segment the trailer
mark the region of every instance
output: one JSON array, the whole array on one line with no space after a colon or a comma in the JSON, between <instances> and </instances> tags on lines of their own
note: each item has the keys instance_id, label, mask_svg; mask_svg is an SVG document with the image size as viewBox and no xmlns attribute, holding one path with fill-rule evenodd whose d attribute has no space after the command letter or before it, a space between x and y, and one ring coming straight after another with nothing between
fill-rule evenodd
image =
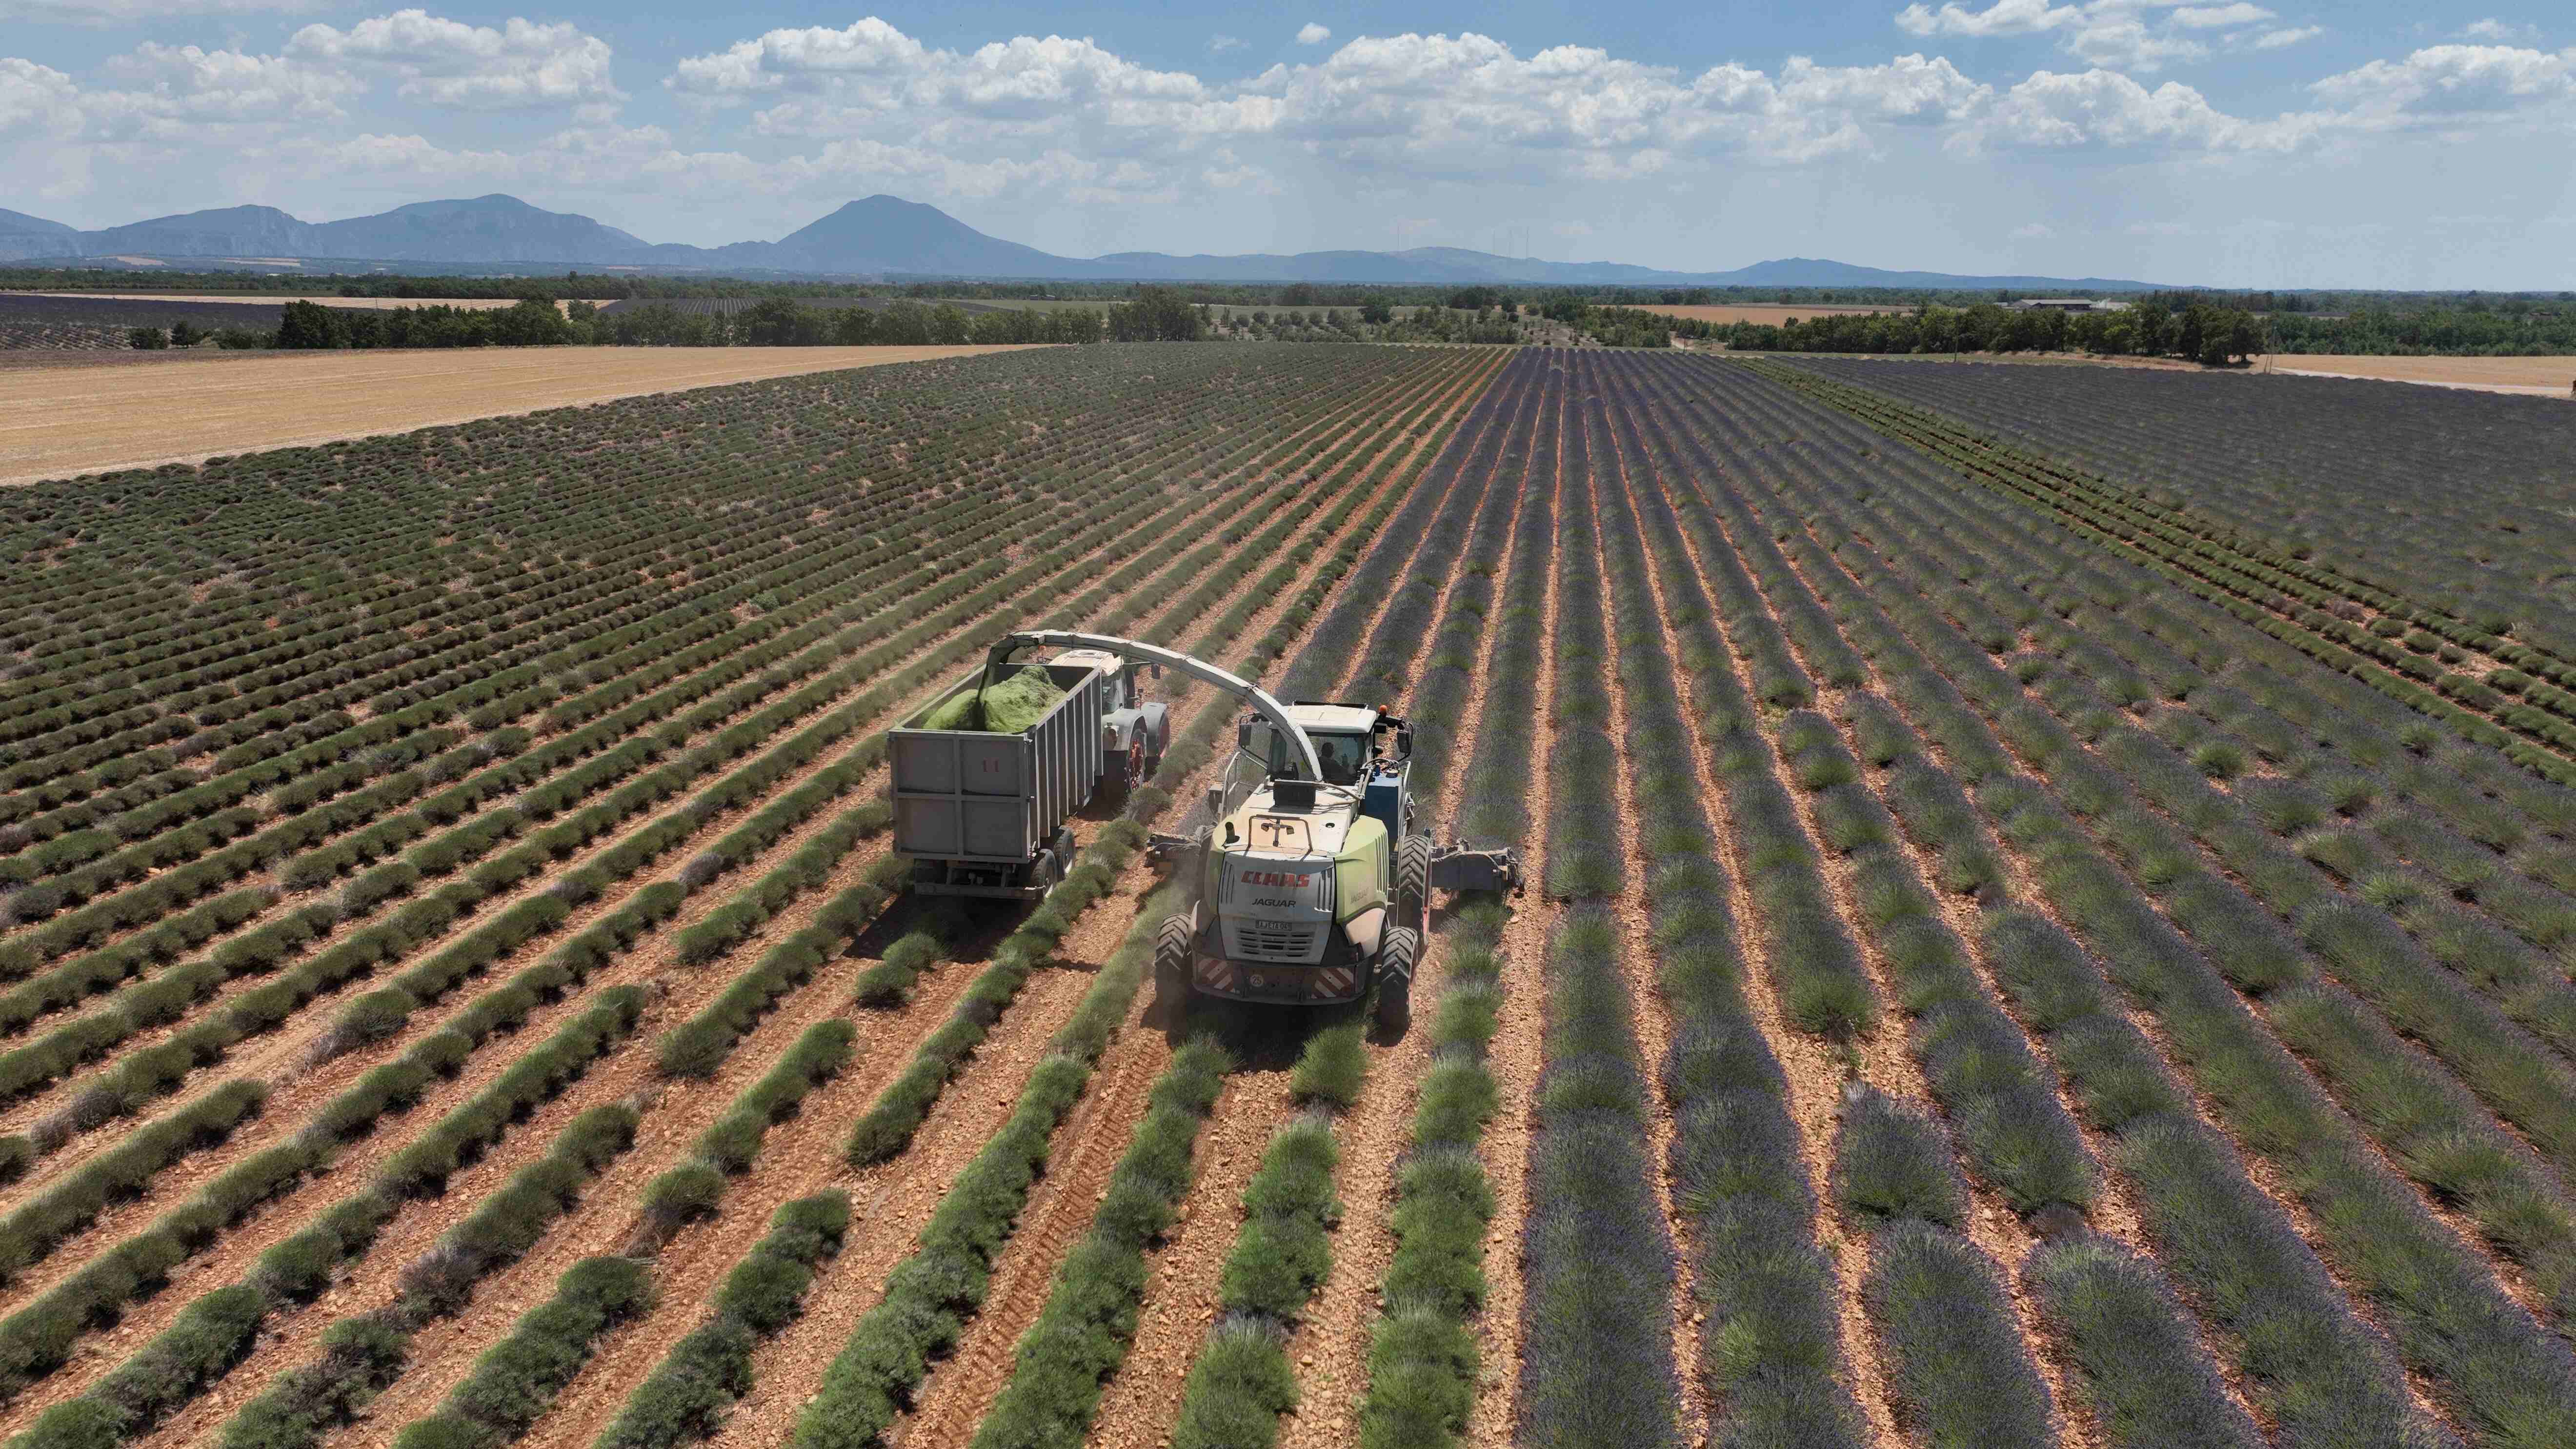
<instances>
[{"instance_id":1,"label":"trailer","mask_svg":"<svg viewBox=\"0 0 2576 1449\"><path fill-rule=\"evenodd\" d=\"M918 894L1034 899L1063 877L1073 860L1076 842L1066 822L1104 786L1126 789L1158 762L1169 732L1165 704L1142 701L1141 670L1112 656L1077 652L1039 666L1064 694L1033 726L1017 734L923 728L921 723L952 700L980 688L1003 667L1000 659L966 675L888 733L895 852L912 863L910 888Z\"/></svg>"}]
</instances>

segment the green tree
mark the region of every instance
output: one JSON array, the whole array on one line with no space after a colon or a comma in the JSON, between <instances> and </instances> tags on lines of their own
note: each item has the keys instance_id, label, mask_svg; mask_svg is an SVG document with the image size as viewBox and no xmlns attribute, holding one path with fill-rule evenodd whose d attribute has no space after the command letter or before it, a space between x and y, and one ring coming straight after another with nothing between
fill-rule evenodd
<instances>
[{"instance_id":1,"label":"green tree","mask_svg":"<svg viewBox=\"0 0 2576 1449\"><path fill-rule=\"evenodd\" d=\"M2230 314L2227 349L2232 360L2244 360L2264 350L2263 328L2261 321L2250 312L2239 310Z\"/></svg>"},{"instance_id":2,"label":"green tree","mask_svg":"<svg viewBox=\"0 0 2576 1449\"><path fill-rule=\"evenodd\" d=\"M758 302L742 314L740 325L744 344L755 346L793 346L798 340L799 323L806 309L790 298L773 297Z\"/></svg>"},{"instance_id":3,"label":"green tree","mask_svg":"<svg viewBox=\"0 0 2576 1449\"><path fill-rule=\"evenodd\" d=\"M1198 341L1206 336L1206 321L1201 312L1168 288L1140 287L1133 300L1109 308L1107 330L1112 341ZM1267 320L1261 313L1254 314L1256 323Z\"/></svg>"},{"instance_id":4,"label":"green tree","mask_svg":"<svg viewBox=\"0 0 2576 1449\"><path fill-rule=\"evenodd\" d=\"M281 349L319 350L347 347L347 334L332 311L310 301L297 300L285 303L274 346Z\"/></svg>"},{"instance_id":5,"label":"green tree","mask_svg":"<svg viewBox=\"0 0 2576 1449\"><path fill-rule=\"evenodd\" d=\"M530 298L519 301L509 308L487 313L489 334L497 344L512 346L539 346L562 345L570 340L570 329L562 312L551 301Z\"/></svg>"}]
</instances>

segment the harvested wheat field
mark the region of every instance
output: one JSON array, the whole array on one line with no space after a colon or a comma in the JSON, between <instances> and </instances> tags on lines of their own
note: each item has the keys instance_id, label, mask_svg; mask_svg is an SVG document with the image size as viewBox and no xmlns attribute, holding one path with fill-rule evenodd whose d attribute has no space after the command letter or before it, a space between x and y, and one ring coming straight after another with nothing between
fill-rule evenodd
<instances>
[{"instance_id":1,"label":"harvested wheat field","mask_svg":"<svg viewBox=\"0 0 2576 1449\"><path fill-rule=\"evenodd\" d=\"M1718 324L1751 323L1761 325L1780 325L1789 320L1842 315L1868 315L1913 310L1902 306L1862 306L1763 304L1698 305L1662 304L1640 304L1639 310L1680 318Z\"/></svg>"},{"instance_id":2,"label":"harvested wheat field","mask_svg":"<svg viewBox=\"0 0 2576 1449\"><path fill-rule=\"evenodd\" d=\"M2558 356L2511 357L2425 356L2274 355L2256 360L2257 370L2353 379L2396 381L2499 392L2576 397L2576 357Z\"/></svg>"},{"instance_id":3,"label":"harvested wheat field","mask_svg":"<svg viewBox=\"0 0 2576 1449\"><path fill-rule=\"evenodd\" d=\"M1054 348L712 387L0 494L0 1428L12 1449L1678 1449L1723 1445L2131 1449L2576 1444L2576 986L2576 602L2556 595L2572 413L2489 397L2148 372L1756 360L1593 348L1138 345ZM1385 701L1409 722L1409 833L1517 855L1528 888L1404 891L1406 976L1335 916L1320 963L1253 942L1255 1005L1213 924L1250 893L1208 884L1203 791L1260 763L1234 753L1243 704L1176 671L1145 684L1163 731L1071 812L1072 861L1020 899L939 897L902 853L891 737L1022 629L1144 640L1218 665L1290 699Z\"/></svg>"},{"instance_id":4,"label":"harvested wheat field","mask_svg":"<svg viewBox=\"0 0 2576 1449\"><path fill-rule=\"evenodd\" d=\"M400 352L274 354L251 366L233 358L188 359L150 368L12 369L0 391L0 484L318 443L626 397L803 373L974 355L1010 348L930 347L697 348L527 348Z\"/></svg>"}]
</instances>

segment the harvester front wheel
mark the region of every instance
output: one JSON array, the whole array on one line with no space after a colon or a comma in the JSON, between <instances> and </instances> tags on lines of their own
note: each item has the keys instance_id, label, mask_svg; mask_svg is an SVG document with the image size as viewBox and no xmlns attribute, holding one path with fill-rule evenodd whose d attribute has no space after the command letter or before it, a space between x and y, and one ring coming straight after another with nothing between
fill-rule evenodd
<instances>
[{"instance_id":1,"label":"harvester front wheel","mask_svg":"<svg viewBox=\"0 0 2576 1449\"><path fill-rule=\"evenodd\" d=\"M1427 928L1430 891L1432 844L1427 836L1407 836L1398 846L1395 864L1395 893L1398 923L1419 930Z\"/></svg>"},{"instance_id":2,"label":"harvester front wheel","mask_svg":"<svg viewBox=\"0 0 2576 1449\"><path fill-rule=\"evenodd\" d=\"M1157 933L1154 972L1157 1000L1167 1021L1177 1027L1186 1018L1190 985L1190 963L1193 943L1189 920L1185 915L1173 914L1163 921Z\"/></svg>"},{"instance_id":3,"label":"harvester front wheel","mask_svg":"<svg viewBox=\"0 0 2576 1449\"><path fill-rule=\"evenodd\" d=\"M1420 934L1411 928L1398 927L1388 932L1380 950L1375 1018L1381 1030L1391 1035L1403 1033L1410 1023L1410 990L1421 943Z\"/></svg>"}]
</instances>

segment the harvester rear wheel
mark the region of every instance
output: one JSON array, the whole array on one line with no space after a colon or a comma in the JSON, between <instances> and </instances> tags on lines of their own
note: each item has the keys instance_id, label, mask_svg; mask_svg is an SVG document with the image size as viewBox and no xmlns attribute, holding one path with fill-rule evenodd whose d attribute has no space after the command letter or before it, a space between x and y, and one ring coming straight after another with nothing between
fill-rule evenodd
<instances>
[{"instance_id":1,"label":"harvester rear wheel","mask_svg":"<svg viewBox=\"0 0 2576 1449\"><path fill-rule=\"evenodd\" d=\"M1421 941L1419 933L1409 928L1398 927L1389 931L1381 946L1378 964L1378 977L1375 1019L1382 1030L1390 1034L1400 1034L1410 1025L1410 990Z\"/></svg>"},{"instance_id":2,"label":"harvester rear wheel","mask_svg":"<svg viewBox=\"0 0 2576 1449\"><path fill-rule=\"evenodd\" d=\"M1395 893L1398 923L1419 930L1427 928L1430 893L1432 845L1427 836L1407 836L1398 847L1395 865Z\"/></svg>"},{"instance_id":3,"label":"harvester rear wheel","mask_svg":"<svg viewBox=\"0 0 2576 1449\"><path fill-rule=\"evenodd\" d=\"M1175 1027L1186 1018L1190 988L1190 961L1192 953L1192 934L1188 918L1180 913L1165 918L1157 932L1154 975L1158 1003L1167 1021Z\"/></svg>"}]
</instances>

